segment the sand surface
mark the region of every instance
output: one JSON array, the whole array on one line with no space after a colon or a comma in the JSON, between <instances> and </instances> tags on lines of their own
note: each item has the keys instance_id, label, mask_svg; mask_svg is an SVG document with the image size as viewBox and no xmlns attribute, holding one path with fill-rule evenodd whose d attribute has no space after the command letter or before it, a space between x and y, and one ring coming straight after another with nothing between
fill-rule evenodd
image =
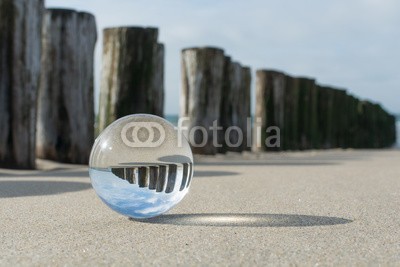
<instances>
[{"instance_id":1,"label":"sand surface","mask_svg":"<svg viewBox=\"0 0 400 267\"><path fill-rule=\"evenodd\" d=\"M86 166L77 166L39 161L40 171L20 171L0 169L0 265L96 265L205 265L311 265L348 265L383 264L400 265L400 150L347 150L332 150L321 152L296 152L292 153L228 155L215 157L197 157L195 168L195 176L189 193L179 205L165 215L149 221L133 221L114 212L102 203L91 187Z\"/></svg>"}]
</instances>

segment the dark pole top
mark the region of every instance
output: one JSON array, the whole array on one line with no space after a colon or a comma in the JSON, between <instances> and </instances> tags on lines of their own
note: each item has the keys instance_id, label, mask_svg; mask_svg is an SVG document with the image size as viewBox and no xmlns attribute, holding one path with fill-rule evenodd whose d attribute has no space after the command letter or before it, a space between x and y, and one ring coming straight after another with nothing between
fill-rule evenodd
<instances>
[{"instance_id":1,"label":"dark pole top","mask_svg":"<svg viewBox=\"0 0 400 267\"><path fill-rule=\"evenodd\" d=\"M287 75L282 71L274 69L260 69L255 72L258 74L267 73L276 74Z\"/></svg>"},{"instance_id":2,"label":"dark pole top","mask_svg":"<svg viewBox=\"0 0 400 267\"><path fill-rule=\"evenodd\" d=\"M158 28L156 27L151 27L153 26L148 27L134 26L119 26L115 27L107 27L103 29L103 31L118 30L124 29L129 30L145 30L154 31L158 31Z\"/></svg>"},{"instance_id":3,"label":"dark pole top","mask_svg":"<svg viewBox=\"0 0 400 267\"><path fill-rule=\"evenodd\" d=\"M45 10L47 11L46 12L51 14L55 16L68 16L74 14L78 14L79 16L83 16L94 17L94 15L88 12L82 11L78 11L74 9L58 8L49 8Z\"/></svg>"}]
</instances>

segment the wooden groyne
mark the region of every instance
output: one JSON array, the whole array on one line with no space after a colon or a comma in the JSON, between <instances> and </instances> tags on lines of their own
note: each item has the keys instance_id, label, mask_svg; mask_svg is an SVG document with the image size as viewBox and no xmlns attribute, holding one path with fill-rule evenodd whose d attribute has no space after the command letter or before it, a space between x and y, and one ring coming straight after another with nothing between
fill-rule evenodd
<instances>
[{"instance_id":1,"label":"wooden groyne","mask_svg":"<svg viewBox=\"0 0 400 267\"><path fill-rule=\"evenodd\" d=\"M157 41L158 37L158 29L154 28L128 27L117 27L103 30L103 56L99 113L98 130L101 131L116 119L130 114L139 113L146 113L163 116L164 98L164 46Z\"/></svg>"},{"instance_id":2,"label":"wooden groyne","mask_svg":"<svg viewBox=\"0 0 400 267\"><path fill-rule=\"evenodd\" d=\"M379 105L366 101L362 101L349 94L344 90L316 84L314 79L299 77L292 77L282 72L271 70L258 70L257 74L256 91L256 112L255 117L260 119L262 130L262 140L268 138L267 129L272 126L280 127L281 146L277 147L269 147L263 142L261 146L254 146L254 151L277 150L295 150L333 148L380 148L392 146L396 140L395 133L395 118L387 112Z\"/></svg>"},{"instance_id":3,"label":"wooden groyne","mask_svg":"<svg viewBox=\"0 0 400 267\"><path fill-rule=\"evenodd\" d=\"M19 168L35 168L35 160L36 104L40 72L41 44L41 35L42 19L44 11L44 0L0 0L0 127L0 166Z\"/></svg>"},{"instance_id":4,"label":"wooden groyne","mask_svg":"<svg viewBox=\"0 0 400 267\"><path fill-rule=\"evenodd\" d=\"M188 136L194 153L211 155L228 152L259 151L297 150L339 148L381 148L390 146L396 142L395 117L391 115L378 104L358 99L342 89L320 85L311 77L293 77L282 72L271 70L259 70L256 74L256 113L251 122L251 69L232 59L222 49L213 47L194 47L181 50L182 88L180 102L180 118L187 118ZM23 168L35 168L36 157L70 163L87 163L94 136L94 49L97 38L96 23L93 15L68 9L44 9L44 0L0 0L0 167ZM158 40L158 29L141 27L116 27L103 30L103 54L99 108L96 131L100 132L117 119L130 114L145 113L163 116L164 104L164 66L165 48ZM274 146L270 146L269 140L275 140Z\"/></svg>"},{"instance_id":5,"label":"wooden groyne","mask_svg":"<svg viewBox=\"0 0 400 267\"><path fill-rule=\"evenodd\" d=\"M36 148L38 157L62 162L82 164L87 163L94 138L94 52L97 36L95 17L88 13L65 9L47 9L43 21L42 56L42 64L39 95L38 94L37 144Z\"/></svg>"},{"instance_id":6,"label":"wooden groyne","mask_svg":"<svg viewBox=\"0 0 400 267\"><path fill-rule=\"evenodd\" d=\"M250 118L250 95L251 73L249 68L241 66L240 64L231 60L231 58L225 55L222 49L210 47L187 48L182 51L182 82L181 105L180 118L185 117L189 119L189 140L191 141L193 153L202 154L213 155L219 152L234 151L240 152L246 150L248 133L246 125L248 116ZM209 127L218 127L219 130L213 131ZM231 130L227 129L231 126Z\"/></svg>"}]
</instances>

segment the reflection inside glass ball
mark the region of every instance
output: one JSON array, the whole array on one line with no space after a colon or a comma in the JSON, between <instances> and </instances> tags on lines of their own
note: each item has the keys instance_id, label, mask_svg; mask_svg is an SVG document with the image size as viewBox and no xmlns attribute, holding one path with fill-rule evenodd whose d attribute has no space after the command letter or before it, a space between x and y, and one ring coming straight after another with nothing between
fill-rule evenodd
<instances>
[{"instance_id":1,"label":"reflection inside glass ball","mask_svg":"<svg viewBox=\"0 0 400 267\"><path fill-rule=\"evenodd\" d=\"M93 187L100 198L112 209L124 215L134 218L147 218L157 216L166 212L182 200L189 190L193 174L193 159L189 144L184 137L178 138L178 131L167 121L157 116L140 114L138 115L131 115L118 120L106 128L96 140L91 152L89 171ZM146 130L136 129L141 127Z\"/></svg>"}]
</instances>

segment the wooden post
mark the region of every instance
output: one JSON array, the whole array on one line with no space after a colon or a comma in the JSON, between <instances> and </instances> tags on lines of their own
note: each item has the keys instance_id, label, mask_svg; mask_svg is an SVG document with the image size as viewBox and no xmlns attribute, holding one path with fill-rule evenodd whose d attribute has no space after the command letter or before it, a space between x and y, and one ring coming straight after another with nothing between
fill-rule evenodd
<instances>
[{"instance_id":1,"label":"wooden post","mask_svg":"<svg viewBox=\"0 0 400 267\"><path fill-rule=\"evenodd\" d=\"M369 148L371 147L370 142L371 144L371 140L369 139L369 135L368 131L370 130L369 127L369 123L368 114L369 116L368 103L365 101L361 101L359 102L358 111L358 130L356 135L357 137L356 147L359 148Z\"/></svg>"},{"instance_id":2,"label":"wooden post","mask_svg":"<svg viewBox=\"0 0 400 267\"><path fill-rule=\"evenodd\" d=\"M327 97L326 99L327 94L327 90L324 86L318 85L317 84L318 96L318 102L317 106L318 112L318 121L319 141L320 147L321 149L326 148L327 132Z\"/></svg>"},{"instance_id":3,"label":"wooden post","mask_svg":"<svg viewBox=\"0 0 400 267\"><path fill-rule=\"evenodd\" d=\"M299 137L299 131L298 120L299 112L298 108L299 104L299 96L298 79L292 77L287 75L286 77L285 98L285 123L283 135L284 136L282 144L283 145L283 149L288 150L295 150L299 149L299 145L298 141Z\"/></svg>"},{"instance_id":4,"label":"wooden post","mask_svg":"<svg viewBox=\"0 0 400 267\"><path fill-rule=\"evenodd\" d=\"M310 148L314 148L315 149L320 148L320 145L318 141L319 140L318 121L318 90L315 81L310 84L310 122L308 126L310 143Z\"/></svg>"},{"instance_id":5,"label":"wooden post","mask_svg":"<svg viewBox=\"0 0 400 267\"><path fill-rule=\"evenodd\" d=\"M252 146L251 127L251 72L251 68L246 66L242 68L241 78L240 101L239 109L238 113L240 117L240 127L243 132L243 141L242 146L240 151L251 151Z\"/></svg>"},{"instance_id":6,"label":"wooden post","mask_svg":"<svg viewBox=\"0 0 400 267\"><path fill-rule=\"evenodd\" d=\"M333 88L324 86L318 86L318 105L317 110L318 108L318 126L320 137L320 147L326 149L334 147L334 138L333 134L335 125L334 124L334 94L335 90Z\"/></svg>"},{"instance_id":7,"label":"wooden post","mask_svg":"<svg viewBox=\"0 0 400 267\"><path fill-rule=\"evenodd\" d=\"M234 94L230 94L231 89L233 86L233 91L237 91L238 91L236 87L235 80L235 73L236 67L240 67L239 63L235 66L234 64L229 56L225 56L224 61L222 85L221 100L219 118L219 123L221 127L221 131L218 132L218 143L222 145L218 149L218 153L224 153L230 151L225 142L225 132L232 123L232 116L231 116L234 99L237 95L237 92L236 92L236 96Z\"/></svg>"},{"instance_id":8,"label":"wooden post","mask_svg":"<svg viewBox=\"0 0 400 267\"><path fill-rule=\"evenodd\" d=\"M277 126L280 130L280 146L275 148L269 149L266 150L282 150L282 145L287 143L287 140L283 137L285 137L284 133L286 132L285 125L285 95L286 81L286 77L284 73L274 72L270 72L271 76L273 100L274 118L274 124L268 126Z\"/></svg>"},{"instance_id":9,"label":"wooden post","mask_svg":"<svg viewBox=\"0 0 400 267\"><path fill-rule=\"evenodd\" d=\"M274 150L281 150L283 147L268 147L265 143L269 135L267 131L269 127L274 126L278 127L280 130L281 146L284 142L286 147L287 140L282 138L282 133L285 132L285 98L286 78L285 74L277 71L269 70L258 70L256 73L256 113L255 115L257 124L257 119L260 120L261 125L261 136L259 137L261 142L261 147L257 147L257 143L253 146L253 150L257 151Z\"/></svg>"},{"instance_id":10,"label":"wooden post","mask_svg":"<svg viewBox=\"0 0 400 267\"><path fill-rule=\"evenodd\" d=\"M318 137L317 128L317 90L314 78L313 79L302 77L298 77L300 78L296 78L298 83L299 97L298 115L299 137L298 141L299 143L300 149L309 149L317 146L316 142Z\"/></svg>"},{"instance_id":11,"label":"wooden post","mask_svg":"<svg viewBox=\"0 0 400 267\"><path fill-rule=\"evenodd\" d=\"M395 128L395 124L394 117L386 112L378 103L374 105L376 116L375 136L376 142L376 146L380 148L388 147L393 146L396 140L392 137L395 135L395 131L393 131Z\"/></svg>"},{"instance_id":12,"label":"wooden post","mask_svg":"<svg viewBox=\"0 0 400 267\"><path fill-rule=\"evenodd\" d=\"M103 45L103 60L100 97L99 118L98 126L100 131L107 127L110 123L119 118L130 114L139 113L146 113L163 116L164 88L164 49L163 45L157 42L158 36L158 29L154 28L126 27L119 28L110 28L103 31L104 36Z\"/></svg>"},{"instance_id":13,"label":"wooden post","mask_svg":"<svg viewBox=\"0 0 400 267\"><path fill-rule=\"evenodd\" d=\"M366 120L365 129L367 133L366 138L366 143L368 148L378 148L379 146L377 135L377 130L378 132L377 125L377 121L376 106L372 103L367 101L366 103L367 111L365 114L366 116ZM366 130L368 129L369 131Z\"/></svg>"},{"instance_id":14,"label":"wooden post","mask_svg":"<svg viewBox=\"0 0 400 267\"><path fill-rule=\"evenodd\" d=\"M385 131L386 135L385 136L385 141L384 145L385 147L389 147L395 145L396 141L396 120L395 116L392 115L387 113L388 112L382 111L386 113L384 115Z\"/></svg>"},{"instance_id":15,"label":"wooden post","mask_svg":"<svg viewBox=\"0 0 400 267\"><path fill-rule=\"evenodd\" d=\"M388 140L388 134L390 133L390 129L386 126L388 126L385 112L383 109L379 104L375 104L375 111L377 119L376 124L377 130L376 134L378 147L385 147L389 145Z\"/></svg>"},{"instance_id":16,"label":"wooden post","mask_svg":"<svg viewBox=\"0 0 400 267\"><path fill-rule=\"evenodd\" d=\"M347 94L345 90L339 89L335 89L334 94L334 125L333 129L335 134L335 147L340 148L345 148L345 144L346 124L348 118L348 114L346 114L346 112L345 99Z\"/></svg>"},{"instance_id":17,"label":"wooden post","mask_svg":"<svg viewBox=\"0 0 400 267\"><path fill-rule=\"evenodd\" d=\"M218 140L218 136L213 136L213 132L208 128L212 127L215 120L218 122L220 118L221 102L222 93L225 58L223 50L218 48L207 47L203 48L190 48L182 50L182 82L181 105L180 117L187 117L189 120L189 139L192 144L192 149L195 154L205 154L212 155L217 153L219 148L214 145ZM203 127L206 133L199 129L194 127Z\"/></svg>"},{"instance_id":18,"label":"wooden post","mask_svg":"<svg viewBox=\"0 0 400 267\"><path fill-rule=\"evenodd\" d=\"M238 152L242 152L252 147L247 144L248 133L247 128L247 118L250 118L250 98L251 76L250 69L242 67L239 63L231 61L229 57L225 57L225 61L222 94L220 112L220 122L222 129L219 136L222 146L218 151L223 153L229 151Z\"/></svg>"},{"instance_id":19,"label":"wooden post","mask_svg":"<svg viewBox=\"0 0 400 267\"><path fill-rule=\"evenodd\" d=\"M45 14L43 24L42 55L42 68L38 101L37 140L37 157L70 163L84 164L88 162L89 155L94 139L94 107L93 100L94 50L97 37L96 24L94 16L88 13L65 9L48 9Z\"/></svg>"},{"instance_id":20,"label":"wooden post","mask_svg":"<svg viewBox=\"0 0 400 267\"><path fill-rule=\"evenodd\" d=\"M44 8L44 0L0 0L0 126L0 166L4 167L21 168L35 168L36 103L40 72L41 36L42 19Z\"/></svg>"},{"instance_id":21,"label":"wooden post","mask_svg":"<svg viewBox=\"0 0 400 267\"><path fill-rule=\"evenodd\" d=\"M389 140L390 145L392 145L396 144L396 141L399 142L397 139L400 133L397 132L396 125L396 117L393 115L389 115L388 113L389 119L389 125L390 131L389 138L390 142Z\"/></svg>"},{"instance_id":22,"label":"wooden post","mask_svg":"<svg viewBox=\"0 0 400 267\"><path fill-rule=\"evenodd\" d=\"M349 95L348 94L346 103L347 103L346 113L347 119L347 125L345 133L346 133L346 146L347 148L351 147L350 148L355 146L356 139L357 121L357 113L358 99L353 96Z\"/></svg>"},{"instance_id":23,"label":"wooden post","mask_svg":"<svg viewBox=\"0 0 400 267\"><path fill-rule=\"evenodd\" d=\"M153 102L152 107L152 113L159 116L164 116L164 101L165 97L164 86L164 66L165 48L163 44L157 43L154 49L153 62L152 67L153 65L153 76L151 85L152 95L153 99L148 102Z\"/></svg>"}]
</instances>

